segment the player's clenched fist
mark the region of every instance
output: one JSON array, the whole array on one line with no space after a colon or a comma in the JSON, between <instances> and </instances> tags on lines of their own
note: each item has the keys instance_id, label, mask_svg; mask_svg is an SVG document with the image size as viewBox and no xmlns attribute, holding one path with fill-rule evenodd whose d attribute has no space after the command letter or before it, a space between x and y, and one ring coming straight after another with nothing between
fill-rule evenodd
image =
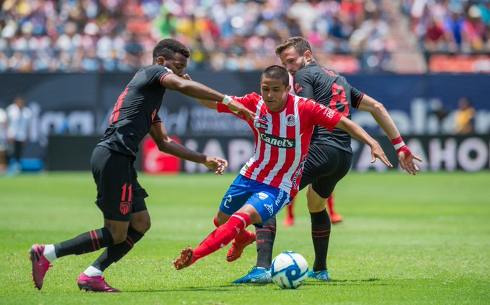
<instances>
[{"instance_id":1,"label":"player's clenched fist","mask_svg":"<svg viewBox=\"0 0 490 305\"><path fill-rule=\"evenodd\" d=\"M222 175L227 167L229 165L228 164L227 160L217 157L206 157L206 161L203 164L209 169L213 171L218 175Z\"/></svg>"}]
</instances>

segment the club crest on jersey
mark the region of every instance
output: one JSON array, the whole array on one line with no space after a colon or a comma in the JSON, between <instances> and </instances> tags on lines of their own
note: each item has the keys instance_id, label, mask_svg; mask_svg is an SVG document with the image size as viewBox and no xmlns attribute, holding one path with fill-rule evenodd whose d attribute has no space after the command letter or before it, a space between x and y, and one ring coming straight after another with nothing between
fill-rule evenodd
<instances>
[{"instance_id":1,"label":"club crest on jersey","mask_svg":"<svg viewBox=\"0 0 490 305\"><path fill-rule=\"evenodd\" d=\"M303 89L301 85L299 83L295 83L294 86L294 90L296 94L298 94L303 91Z\"/></svg>"},{"instance_id":2,"label":"club crest on jersey","mask_svg":"<svg viewBox=\"0 0 490 305\"><path fill-rule=\"evenodd\" d=\"M295 126L296 122L296 118L295 118L294 114L290 114L286 116L286 125L289 127Z\"/></svg>"},{"instance_id":3,"label":"club crest on jersey","mask_svg":"<svg viewBox=\"0 0 490 305\"><path fill-rule=\"evenodd\" d=\"M260 133L260 139L265 142L273 146L274 146L282 148L291 148L295 147L295 139L291 139L279 137L263 133Z\"/></svg>"},{"instance_id":4,"label":"club crest on jersey","mask_svg":"<svg viewBox=\"0 0 490 305\"><path fill-rule=\"evenodd\" d=\"M261 115L259 118L254 121L254 126L258 129L266 129L268 128L269 120L267 116L265 115Z\"/></svg>"}]
</instances>

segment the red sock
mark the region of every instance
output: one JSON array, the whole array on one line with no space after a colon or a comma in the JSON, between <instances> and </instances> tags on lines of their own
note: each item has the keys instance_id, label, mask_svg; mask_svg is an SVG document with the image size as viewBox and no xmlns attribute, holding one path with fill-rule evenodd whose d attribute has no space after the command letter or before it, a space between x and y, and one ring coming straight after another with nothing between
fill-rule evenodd
<instances>
[{"instance_id":1,"label":"red sock","mask_svg":"<svg viewBox=\"0 0 490 305\"><path fill-rule=\"evenodd\" d=\"M294 199L287 207L287 217L290 218L294 218Z\"/></svg>"},{"instance_id":2,"label":"red sock","mask_svg":"<svg viewBox=\"0 0 490 305\"><path fill-rule=\"evenodd\" d=\"M227 222L216 229L205 238L193 251L193 262L216 251L229 243L242 231L251 223L250 217L244 213L236 213L231 216Z\"/></svg>"},{"instance_id":3,"label":"red sock","mask_svg":"<svg viewBox=\"0 0 490 305\"><path fill-rule=\"evenodd\" d=\"M327 199L327 204L328 210L330 215L335 213L334 208L334 198L332 193Z\"/></svg>"}]
</instances>

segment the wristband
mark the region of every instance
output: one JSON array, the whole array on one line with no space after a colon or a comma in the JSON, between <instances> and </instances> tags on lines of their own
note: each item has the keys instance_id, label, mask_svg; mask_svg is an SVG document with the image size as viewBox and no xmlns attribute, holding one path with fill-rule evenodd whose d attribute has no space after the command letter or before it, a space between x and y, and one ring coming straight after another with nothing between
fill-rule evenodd
<instances>
[{"instance_id":1,"label":"wristband","mask_svg":"<svg viewBox=\"0 0 490 305\"><path fill-rule=\"evenodd\" d=\"M230 104L233 100L233 98L227 95L226 94L221 102L225 105L226 105Z\"/></svg>"},{"instance_id":2,"label":"wristband","mask_svg":"<svg viewBox=\"0 0 490 305\"><path fill-rule=\"evenodd\" d=\"M391 140L391 144L392 143L394 147L397 152L398 153L400 149L406 145L403 140L401 136L400 136L396 138Z\"/></svg>"}]
</instances>

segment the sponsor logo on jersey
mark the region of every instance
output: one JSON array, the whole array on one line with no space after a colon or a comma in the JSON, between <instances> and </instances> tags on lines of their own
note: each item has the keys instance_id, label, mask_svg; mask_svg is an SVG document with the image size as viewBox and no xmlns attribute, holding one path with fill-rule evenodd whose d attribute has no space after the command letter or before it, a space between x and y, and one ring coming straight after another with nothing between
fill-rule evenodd
<instances>
[{"instance_id":1,"label":"sponsor logo on jersey","mask_svg":"<svg viewBox=\"0 0 490 305\"><path fill-rule=\"evenodd\" d=\"M335 111L329 108L328 109L326 115L327 117L331 119L335 115Z\"/></svg>"},{"instance_id":2,"label":"sponsor logo on jersey","mask_svg":"<svg viewBox=\"0 0 490 305\"><path fill-rule=\"evenodd\" d=\"M286 125L289 127L295 126L296 122L296 120L294 114L288 114L290 115L286 116Z\"/></svg>"},{"instance_id":3,"label":"sponsor logo on jersey","mask_svg":"<svg viewBox=\"0 0 490 305\"><path fill-rule=\"evenodd\" d=\"M260 134L260 139L265 142L273 146L279 147L282 148L294 148L295 146L295 139L291 139L279 137L263 133Z\"/></svg>"}]
</instances>

